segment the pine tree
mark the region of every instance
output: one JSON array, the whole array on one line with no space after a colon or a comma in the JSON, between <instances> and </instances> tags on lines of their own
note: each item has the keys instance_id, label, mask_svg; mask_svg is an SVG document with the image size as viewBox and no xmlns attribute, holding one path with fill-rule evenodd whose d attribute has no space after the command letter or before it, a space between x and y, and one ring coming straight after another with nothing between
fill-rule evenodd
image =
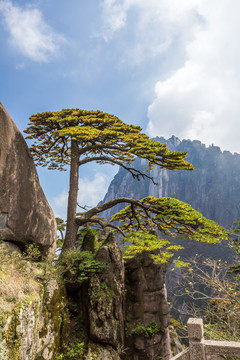
<instances>
[{"instance_id":1,"label":"pine tree","mask_svg":"<svg viewBox=\"0 0 240 360\"><path fill-rule=\"evenodd\" d=\"M171 170L193 170L193 166L185 160L187 153L183 152L170 151L166 145L150 139L139 126L128 125L115 116L99 111L87 111L79 109L65 109L61 111L39 113L30 117L30 123L25 131L28 135L27 139L35 140L30 149L34 160L37 165L46 166L51 169L65 170L70 165L70 180L68 204L66 234L64 240L63 249L68 249L74 246L79 226L95 223L99 224L103 227L111 227L123 234L141 231L154 227L169 235L179 234L199 240L209 242L216 241L228 237L223 229L215 223L204 220L201 214L192 209L188 205L173 199L165 199L145 198L140 201L126 198L115 199L105 204L96 207L77 216L77 205L79 174L79 167L91 162L106 164L118 165L130 172L134 178L140 179L149 178L154 181L148 172L155 165ZM124 223L119 226L113 224L98 216L99 213L122 202L131 204L111 220L117 220ZM131 165L137 157L148 160L145 172L136 169ZM124 222L126 218L129 219L128 224Z\"/></svg>"}]
</instances>

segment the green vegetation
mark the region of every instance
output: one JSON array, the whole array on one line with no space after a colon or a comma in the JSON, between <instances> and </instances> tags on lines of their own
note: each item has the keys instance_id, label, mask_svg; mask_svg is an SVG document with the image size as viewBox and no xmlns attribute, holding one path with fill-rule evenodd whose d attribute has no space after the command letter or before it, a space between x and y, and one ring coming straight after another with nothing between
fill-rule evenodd
<instances>
[{"instance_id":1,"label":"green vegetation","mask_svg":"<svg viewBox=\"0 0 240 360\"><path fill-rule=\"evenodd\" d=\"M26 246L24 254L24 258L27 260L34 262L39 262L39 261L41 258L41 253L37 244L30 244Z\"/></svg>"},{"instance_id":2,"label":"green vegetation","mask_svg":"<svg viewBox=\"0 0 240 360\"><path fill-rule=\"evenodd\" d=\"M166 239L160 239L156 232L159 231L170 237L179 239L186 238L197 241L205 242L211 244L218 243L219 241L228 239L228 233L220 226L213 221L207 219L200 213L193 209L190 205L176 199L168 198L155 198L150 196L139 201L135 204L133 203L122 210L118 213L111 217L111 221L116 221L120 222L119 228L126 234L121 240L132 244L125 246L125 256L133 256L144 251L152 252L160 248L161 253L151 255L155 263L166 263L173 255L173 251L177 251L184 248L179 245L172 245L170 241ZM189 265L184 263L179 258L176 263L176 267ZM145 229L151 229L151 235ZM150 218L149 213L156 214Z\"/></svg>"},{"instance_id":3,"label":"green vegetation","mask_svg":"<svg viewBox=\"0 0 240 360\"><path fill-rule=\"evenodd\" d=\"M197 257L191 259L191 266L187 269L182 269L182 279L177 290L175 289L176 300L181 296L187 306L183 317L180 308L178 316L185 322L187 317L198 317L203 318L204 322L205 335L206 339L215 340L240 341L240 304L239 297L240 293L239 282L229 271L229 267L227 263L220 260L204 259ZM179 332L180 336L186 337L183 327ZM171 305L176 309L176 303Z\"/></svg>"},{"instance_id":4,"label":"green vegetation","mask_svg":"<svg viewBox=\"0 0 240 360\"><path fill-rule=\"evenodd\" d=\"M151 338L160 333L165 331L164 327L162 325L158 325L155 321L151 321L148 325L149 326L145 326L141 324L138 325L127 334L128 338L130 336L138 335L136 336L142 336L147 338Z\"/></svg>"},{"instance_id":5,"label":"green vegetation","mask_svg":"<svg viewBox=\"0 0 240 360\"><path fill-rule=\"evenodd\" d=\"M62 275L65 282L69 284L80 285L83 281L88 279L92 274L99 272L103 269L104 265L101 263L95 260L95 256L92 252L88 251L81 251L77 248L73 248L65 251L62 255L60 260L58 261L57 266L58 272Z\"/></svg>"},{"instance_id":6,"label":"green vegetation","mask_svg":"<svg viewBox=\"0 0 240 360\"><path fill-rule=\"evenodd\" d=\"M67 324L67 315L65 290L55 266L48 263L38 262L39 254L38 246L32 245L28 246L23 254L19 252L10 252L3 241L0 250L0 348L1 356L5 359L17 360L21 357L26 349L31 357L35 354L37 344L40 351L37 358L42 358L41 351L44 351L47 343L49 352L54 354L60 349L60 337Z\"/></svg>"},{"instance_id":7,"label":"green vegetation","mask_svg":"<svg viewBox=\"0 0 240 360\"><path fill-rule=\"evenodd\" d=\"M103 264L95 260L96 253L100 245L101 244L97 241L98 237L98 231L87 227L80 230L78 237L78 241L76 243L76 247L71 248L64 251L61 255L59 259L56 263L56 267L57 271L68 285L80 286L84 281L89 279L91 275L100 272L104 268Z\"/></svg>"},{"instance_id":8,"label":"green vegetation","mask_svg":"<svg viewBox=\"0 0 240 360\"><path fill-rule=\"evenodd\" d=\"M64 353L65 354L61 354L56 357L55 360L77 360L82 359L82 355L83 356L86 349L85 350L84 342L80 342L77 340L74 342L69 344L66 349Z\"/></svg>"}]
</instances>

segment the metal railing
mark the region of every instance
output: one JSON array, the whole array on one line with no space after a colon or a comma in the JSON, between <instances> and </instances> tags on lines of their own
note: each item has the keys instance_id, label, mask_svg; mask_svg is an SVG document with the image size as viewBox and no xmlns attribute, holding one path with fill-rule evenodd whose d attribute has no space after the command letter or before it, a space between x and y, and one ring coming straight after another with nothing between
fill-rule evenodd
<instances>
[{"instance_id":1,"label":"metal railing","mask_svg":"<svg viewBox=\"0 0 240 360\"><path fill-rule=\"evenodd\" d=\"M218 356L231 356L240 357L240 342L218 341L204 340L203 320L200 318L189 318L187 325L188 329L189 347L185 350L170 359L171 360L214 360L218 359Z\"/></svg>"}]
</instances>

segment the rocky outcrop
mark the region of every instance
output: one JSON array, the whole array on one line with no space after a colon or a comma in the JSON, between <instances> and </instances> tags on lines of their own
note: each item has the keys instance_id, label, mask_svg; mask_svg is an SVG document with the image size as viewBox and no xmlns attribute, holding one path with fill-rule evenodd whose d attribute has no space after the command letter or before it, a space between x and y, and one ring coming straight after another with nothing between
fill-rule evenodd
<instances>
[{"instance_id":1,"label":"rocky outcrop","mask_svg":"<svg viewBox=\"0 0 240 360\"><path fill-rule=\"evenodd\" d=\"M105 268L100 272L91 277L88 288L88 302L89 336L87 360L97 359L108 360L116 360L120 359L133 360L152 360L160 357L164 360L168 360L171 355L171 348L168 327L170 319L165 286L166 265L155 265L147 253L144 253L128 260L123 263L121 251L114 237L110 234L97 253L96 260L104 264ZM125 269L126 279L124 274Z\"/></svg>"},{"instance_id":2,"label":"rocky outcrop","mask_svg":"<svg viewBox=\"0 0 240 360\"><path fill-rule=\"evenodd\" d=\"M96 260L104 264L104 268L100 274L95 274L90 280L88 291L89 301L88 309L89 315L89 337L91 341L102 345L102 351L109 353L109 347L111 347L111 357L110 353L106 356L97 358L106 359L117 359L124 347L124 290L125 286L124 281L124 266L121 251L114 236L110 234L97 253ZM93 351L91 346L91 352Z\"/></svg>"},{"instance_id":3,"label":"rocky outcrop","mask_svg":"<svg viewBox=\"0 0 240 360\"><path fill-rule=\"evenodd\" d=\"M0 244L0 250L1 250L10 254L12 253L16 253L21 254L21 251L18 246L10 242L4 241L3 240Z\"/></svg>"},{"instance_id":4,"label":"rocky outcrop","mask_svg":"<svg viewBox=\"0 0 240 360\"><path fill-rule=\"evenodd\" d=\"M126 284L127 290L126 313L126 346L128 350L128 355L127 359L142 360L153 360L159 358L167 360L171 357L171 350L168 326L170 322L170 318L165 285L166 269L166 264L156 265L146 252L126 261Z\"/></svg>"},{"instance_id":5,"label":"rocky outcrop","mask_svg":"<svg viewBox=\"0 0 240 360\"><path fill-rule=\"evenodd\" d=\"M52 211L41 188L35 166L23 137L13 121L1 103L0 104L0 239L15 243L23 250L25 245L30 243L34 243L38 244L41 252L44 256L53 256L56 246L56 222Z\"/></svg>"},{"instance_id":6,"label":"rocky outcrop","mask_svg":"<svg viewBox=\"0 0 240 360\"><path fill-rule=\"evenodd\" d=\"M4 360L48 360L77 358L88 360L150 360L157 359L160 355L163 360L168 360L170 356L170 340L168 331L169 313L164 282L165 282L166 265L155 265L147 254L138 255L124 264L121 251L114 236L111 232L97 252L95 259L105 265L97 268L75 287L65 287L61 279L61 268L41 263L36 264L26 260L20 255L16 246L0 247L0 358ZM79 268L74 261L68 265L68 270ZM90 253L85 247L86 257ZM90 249L94 251L93 240ZM89 231L87 238L91 240ZM82 250L72 250L78 253ZM125 269L127 277L125 282Z\"/></svg>"},{"instance_id":7,"label":"rocky outcrop","mask_svg":"<svg viewBox=\"0 0 240 360\"><path fill-rule=\"evenodd\" d=\"M28 262L14 258L8 258L8 268L11 269L11 279L8 279L8 275L5 270L5 263L1 260L1 268L0 272L1 280L1 286L5 286L5 290L0 292L0 360L54 360L56 355L60 349L60 343L62 335L62 325L65 320L65 306L66 308L64 288L61 283L54 278L50 278L46 283L36 280L44 275L43 270ZM2 256L6 256L4 252Z\"/></svg>"},{"instance_id":8,"label":"rocky outcrop","mask_svg":"<svg viewBox=\"0 0 240 360\"><path fill-rule=\"evenodd\" d=\"M104 268L90 277L89 282L79 289L79 307L80 321L84 323L87 334L87 351L86 360L100 359L105 360L118 360L122 359L129 360L153 360L160 356L165 360L169 360L171 353L168 327L170 319L165 286L166 265L155 265L147 253L142 254L123 262L122 253L113 234L111 232L97 252L96 260L104 264ZM83 243L87 240L85 236ZM87 322L85 316L87 312Z\"/></svg>"}]
</instances>

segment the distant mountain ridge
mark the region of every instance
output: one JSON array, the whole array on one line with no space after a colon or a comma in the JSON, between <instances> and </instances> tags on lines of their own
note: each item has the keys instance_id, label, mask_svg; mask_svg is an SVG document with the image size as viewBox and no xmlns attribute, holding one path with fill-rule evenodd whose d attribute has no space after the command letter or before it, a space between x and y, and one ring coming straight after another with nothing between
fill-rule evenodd
<instances>
[{"instance_id":1,"label":"distant mountain ridge","mask_svg":"<svg viewBox=\"0 0 240 360\"><path fill-rule=\"evenodd\" d=\"M234 153L227 151L221 151L220 147L214 145L207 147L198 140L179 140L177 137L173 136L167 140L162 137L157 137L153 139L166 144L171 150L188 152L187 159L197 169L193 171L174 171L162 169L155 167L149 173L158 185L154 185L149 179L139 181L132 178L131 174L121 168L112 181L104 198L103 202L119 197L125 196L140 199L147 196L164 197L173 197L188 203L197 210L203 213L203 215L217 222L226 227L232 226L233 221L240 220L240 154ZM146 165L146 161L141 159L137 159L133 166L139 169L143 169ZM118 206L103 213L108 218L122 207Z\"/></svg>"}]
</instances>

